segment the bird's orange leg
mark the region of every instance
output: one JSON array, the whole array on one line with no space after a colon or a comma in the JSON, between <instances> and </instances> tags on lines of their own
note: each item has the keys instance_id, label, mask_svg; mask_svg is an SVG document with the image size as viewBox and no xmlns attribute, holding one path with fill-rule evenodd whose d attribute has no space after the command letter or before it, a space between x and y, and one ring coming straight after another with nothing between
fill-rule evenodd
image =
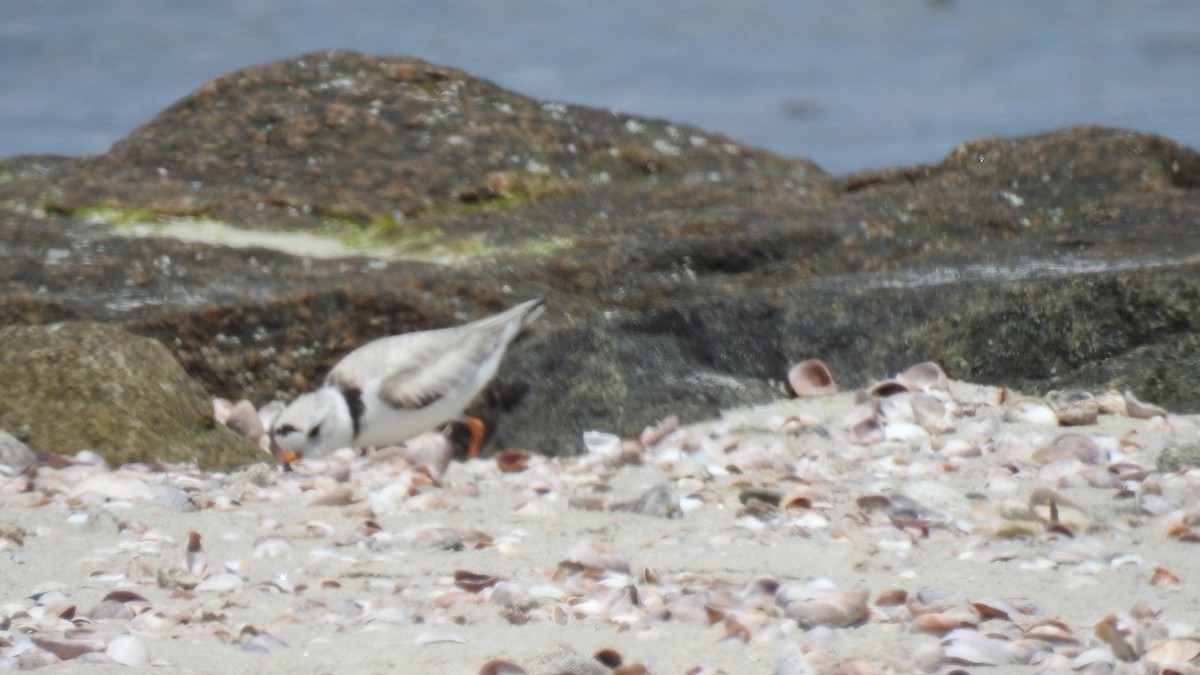
<instances>
[{"instance_id":1,"label":"bird's orange leg","mask_svg":"<svg viewBox=\"0 0 1200 675\"><path fill-rule=\"evenodd\" d=\"M485 431L485 426L482 420L467 415L465 422L470 431L471 435L470 443L468 447L467 458L472 459L478 457L483 443Z\"/></svg>"}]
</instances>

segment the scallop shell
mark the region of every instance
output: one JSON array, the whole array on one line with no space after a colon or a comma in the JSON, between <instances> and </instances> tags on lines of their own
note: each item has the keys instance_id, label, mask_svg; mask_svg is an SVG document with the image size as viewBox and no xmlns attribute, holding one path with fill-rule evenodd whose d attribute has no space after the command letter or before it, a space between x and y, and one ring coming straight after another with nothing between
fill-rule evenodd
<instances>
[{"instance_id":1,"label":"scallop shell","mask_svg":"<svg viewBox=\"0 0 1200 675\"><path fill-rule=\"evenodd\" d=\"M114 638L108 642L105 653L116 662L131 667L139 667L147 665L150 660L150 653L146 642L140 637L136 635L126 634Z\"/></svg>"},{"instance_id":2,"label":"scallop shell","mask_svg":"<svg viewBox=\"0 0 1200 675\"><path fill-rule=\"evenodd\" d=\"M1059 423L1064 426L1078 426L1094 424L1098 421L1099 405L1093 400L1074 401L1058 407L1055 410Z\"/></svg>"},{"instance_id":3,"label":"scallop shell","mask_svg":"<svg viewBox=\"0 0 1200 675\"><path fill-rule=\"evenodd\" d=\"M819 359L809 359L795 365L788 372L788 381L796 395L801 398L813 398L827 396L837 393L838 387L827 365Z\"/></svg>"}]
</instances>

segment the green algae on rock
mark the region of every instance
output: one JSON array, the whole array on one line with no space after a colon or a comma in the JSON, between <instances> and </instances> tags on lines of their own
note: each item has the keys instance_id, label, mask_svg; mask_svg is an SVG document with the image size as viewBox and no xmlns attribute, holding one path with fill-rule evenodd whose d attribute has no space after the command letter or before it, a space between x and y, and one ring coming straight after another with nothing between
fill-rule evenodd
<instances>
[{"instance_id":1,"label":"green algae on rock","mask_svg":"<svg viewBox=\"0 0 1200 675\"><path fill-rule=\"evenodd\" d=\"M28 444L35 448L69 454L85 449L95 450L114 466L131 462L195 462L206 470L225 470L266 459L256 448L214 422L209 399L161 343L127 333L117 327L89 322L71 322L40 326L14 326L0 329L0 362L7 376L0 378L0 428L29 430Z\"/></svg>"}]
</instances>

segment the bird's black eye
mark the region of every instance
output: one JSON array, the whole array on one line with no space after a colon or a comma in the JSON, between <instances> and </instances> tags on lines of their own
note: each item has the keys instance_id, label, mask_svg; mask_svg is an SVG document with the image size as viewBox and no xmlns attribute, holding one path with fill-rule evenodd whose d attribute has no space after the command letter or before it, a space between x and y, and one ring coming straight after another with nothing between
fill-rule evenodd
<instances>
[{"instance_id":1,"label":"bird's black eye","mask_svg":"<svg viewBox=\"0 0 1200 675\"><path fill-rule=\"evenodd\" d=\"M274 435L280 435L284 436L289 435L299 430L291 424L285 424L280 426L274 430Z\"/></svg>"},{"instance_id":2,"label":"bird's black eye","mask_svg":"<svg viewBox=\"0 0 1200 675\"><path fill-rule=\"evenodd\" d=\"M320 424L310 429L307 435L308 439L313 439L317 437L320 432Z\"/></svg>"}]
</instances>

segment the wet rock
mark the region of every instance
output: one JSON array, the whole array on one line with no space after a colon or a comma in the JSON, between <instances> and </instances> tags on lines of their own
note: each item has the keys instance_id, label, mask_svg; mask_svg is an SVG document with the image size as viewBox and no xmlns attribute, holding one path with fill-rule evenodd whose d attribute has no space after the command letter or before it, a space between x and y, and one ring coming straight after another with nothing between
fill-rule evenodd
<instances>
[{"instance_id":1,"label":"wet rock","mask_svg":"<svg viewBox=\"0 0 1200 675\"><path fill-rule=\"evenodd\" d=\"M29 445L69 454L85 449L95 450L114 466L128 462L196 462L206 469L225 469L265 459L260 452L233 433L215 423L206 393L187 375L163 345L107 325L91 323L64 323L41 326L11 326L0 330L0 366L6 374L0 381L0 425L11 428L26 424L30 430Z\"/></svg>"},{"instance_id":2,"label":"wet rock","mask_svg":"<svg viewBox=\"0 0 1200 675\"><path fill-rule=\"evenodd\" d=\"M596 427L631 436L652 421L675 413L685 422L781 396L789 366L819 357L846 389L864 385L867 375L933 359L952 377L1008 386L1031 394L1052 389L1129 390L1174 412L1200 408L1200 388L1190 376L1200 365L1200 154L1160 137L1092 126L962 144L939 163L832 177L807 160L780 157L686 125L531 99L456 70L412 59L329 50L247 68L207 83L100 156L85 158L20 157L0 162L0 326L86 319L112 323L165 344L212 395L261 403L309 390L340 357L373 337L456 324L537 296L549 300L549 312L507 355L498 375L470 412L488 423L490 448L561 454L579 452L580 432Z\"/></svg>"}]
</instances>

